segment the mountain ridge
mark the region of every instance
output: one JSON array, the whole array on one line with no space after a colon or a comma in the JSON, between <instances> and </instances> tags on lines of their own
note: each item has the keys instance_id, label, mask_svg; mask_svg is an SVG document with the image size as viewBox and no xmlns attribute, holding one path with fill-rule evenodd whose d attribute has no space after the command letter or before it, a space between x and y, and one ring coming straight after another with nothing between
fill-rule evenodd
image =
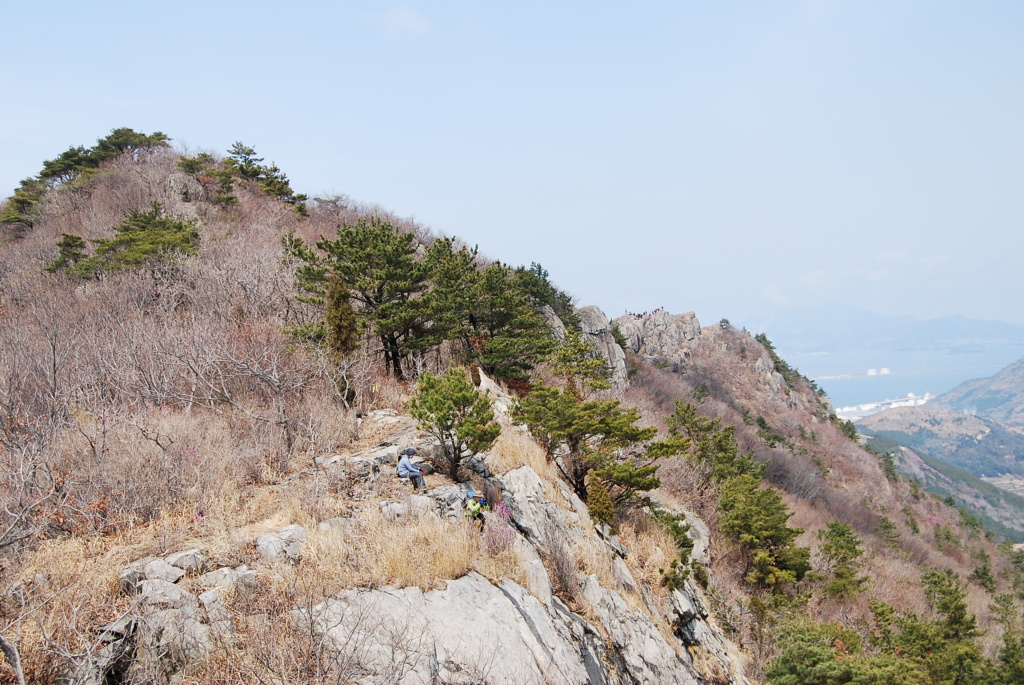
<instances>
[{"instance_id":1,"label":"mountain ridge","mask_svg":"<svg viewBox=\"0 0 1024 685\"><path fill-rule=\"evenodd\" d=\"M925 587L932 571L964 579L946 598L992 628L991 593L1014 591L1019 566L956 510L886 470L886 461L865 451L815 386L783 361L766 337L668 312L609 320L599 309L567 307L538 264L516 271L387 214L343 199L309 201L281 190L282 172L261 166L251 153L226 159L189 157L159 146L103 160L43 189L25 208L33 221L7 233L0 259L0 304L7 314L0 329L0 401L9 538L3 539L5 616L21 633L1 632L9 667L37 681L224 682L287 676L292 682L411 682L433 677L453 682L783 682L789 649L818 643L789 633L843 625L844 649L827 640L823 661L862 671L880 663L923 677L931 662L909 641L896 652L871 647L869 595L924 631L943 625ZM406 411L427 379L469 359L462 381L484 395L502 430L492 447L458 457L460 468L427 474L427 493L412 493L391 467L401 449L414 445L428 464L451 464L452 454ZM527 662L499 667L451 628L417 644L399 622L364 620L389 596L415 601L415 616L442 626L466 605L495 606L517 623ZM45 270L81 249L64 237L110 240L136 230L124 218L155 203L167 215L197 223L196 251L156 251L134 269L111 247L98 271ZM398 246L403 270L384 285L402 287L431 258L453 268L432 273L381 314L330 279L361 258L357 250L329 263L357 232ZM969 652L1002 669L996 638L928 645L947 654ZM462 501L473 489L495 505L482 530L464 515ZM616 370L617 387L602 388L592 354ZM516 418L532 394L553 399L532 418ZM486 611L474 613L480 634L502 635ZM592 342L583 356L570 354L576 327ZM482 287L487 298L472 302L464 321L461 296ZM515 314L487 328L468 329L493 312ZM571 485L564 473L597 465ZM626 433L641 441L607 444L609 436ZM828 545L841 542L858 553L843 557ZM491 366L506 374L497 385L487 377ZM1017 639L1012 626L991 634Z\"/></svg>"},{"instance_id":2,"label":"mountain ridge","mask_svg":"<svg viewBox=\"0 0 1024 685\"><path fill-rule=\"evenodd\" d=\"M906 315L900 316L882 315L853 307L837 305L790 310L769 316L744 320L743 325L752 330L767 332L780 348L791 353L808 353L857 349L900 350L927 349L952 349L963 346L990 343L1024 343L1024 327L999 321L973 319L960 315L951 315L930 319L922 319Z\"/></svg>"},{"instance_id":3,"label":"mountain ridge","mask_svg":"<svg viewBox=\"0 0 1024 685\"><path fill-rule=\"evenodd\" d=\"M1005 367L991 377L967 381L960 384L948 392L937 397L931 402L937 407L963 413L976 414L995 420L1024 432L1024 357L1016 362Z\"/></svg>"}]
</instances>

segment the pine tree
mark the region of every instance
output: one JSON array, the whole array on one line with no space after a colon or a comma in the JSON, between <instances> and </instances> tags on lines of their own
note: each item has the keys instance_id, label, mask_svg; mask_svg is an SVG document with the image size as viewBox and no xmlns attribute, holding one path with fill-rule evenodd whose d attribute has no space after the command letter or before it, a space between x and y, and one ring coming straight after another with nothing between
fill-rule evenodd
<instances>
[{"instance_id":1,"label":"pine tree","mask_svg":"<svg viewBox=\"0 0 1024 685\"><path fill-rule=\"evenodd\" d=\"M538 263L534 262L528 267L522 266L516 268L513 277L517 288L529 296L533 302L535 307L550 306L566 327L578 329L580 324L579 317L574 308L572 298L566 293L555 287L549 279L549 272Z\"/></svg>"},{"instance_id":2,"label":"pine tree","mask_svg":"<svg viewBox=\"0 0 1024 685\"><path fill-rule=\"evenodd\" d=\"M0 213L0 224L17 225L27 229L31 229L40 216L39 207L45 187L43 182L34 178L28 178L21 181L13 196L9 198Z\"/></svg>"},{"instance_id":3,"label":"pine tree","mask_svg":"<svg viewBox=\"0 0 1024 685\"><path fill-rule=\"evenodd\" d=\"M586 502L589 513L592 519L609 526L613 525L615 521L615 506L608 491L599 479L591 482L588 487L588 497Z\"/></svg>"},{"instance_id":4,"label":"pine tree","mask_svg":"<svg viewBox=\"0 0 1024 685\"><path fill-rule=\"evenodd\" d=\"M109 136L98 140L95 147L73 146L54 159L44 161L42 170L37 176L23 180L0 212L0 223L31 229L39 216L39 205L47 189L87 178L102 162L125 153L136 155L145 150L167 146L170 138L159 132L147 135L125 128L113 130Z\"/></svg>"},{"instance_id":5,"label":"pine tree","mask_svg":"<svg viewBox=\"0 0 1024 685\"><path fill-rule=\"evenodd\" d=\"M90 152L91 161L97 166L103 161L121 156L126 153L135 156L144 151L168 146L170 138L161 132L146 134L136 132L130 128L119 128L111 131L109 135L99 140Z\"/></svg>"},{"instance_id":6,"label":"pine tree","mask_svg":"<svg viewBox=\"0 0 1024 685\"><path fill-rule=\"evenodd\" d=\"M676 404L672 415L665 419L671 436L670 440L687 440L686 447L687 451L694 460L710 466L710 479L717 483L738 475L750 474L760 479L767 465L758 464L750 453L740 454L734 426L730 425L723 426L721 419L711 419L699 414L695 405L679 400Z\"/></svg>"},{"instance_id":7,"label":"pine tree","mask_svg":"<svg viewBox=\"0 0 1024 685\"><path fill-rule=\"evenodd\" d=\"M849 596L862 591L869 578L856 575L861 564L859 560L863 553L860 539L854 532L850 525L839 521L831 521L826 529L818 532L818 536L823 542L819 551L832 566L831 573L832 577L824 586L825 593L841 596Z\"/></svg>"},{"instance_id":8,"label":"pine tree","mask_svg":"<svg viewBox=\"0 0 1024 685\"><path fill-rule=\"evenodd\" d=\"M608 381L611 375L611 371L604 359L596 355L592 344L585 340L581 332L575 329L569 328L555 350L551 363L551 369L554 374L561 376L564 380L566 391L580 398L585 398L597 390L607 389L611 387Z\"/></svg>"},{"instance_id":9,"label":"pine tree","mask_svg":"<svg viewBox=\"0 0 1024 685\"><path fill-rule=\"evenodd\" d=\"M938 617L930 621L911 612L899 613L893 606L874 600L870 605L874 620L874 642L884 654L898 657L926 674L921 682L964 684L978 682L985 676L992 682L1000 682L985 675L992 667L982 655L976 639L983 634L978 628L976 618L967 611L965 582L953 570L931 570L923 574L921 580L925 594Z\"/></svg>"},{"instance_id":10,"label":"pine tree","mask_svg":"<svg viewBox=\"0 0 1024 685\"><path fill-rule=\"evenodd\" d=\"M618 400L585 399L592 391L608 387L608 366L593 354L592 346L578 333L570 329L552 357L552 371L562 376L563 390L540 382L513 409L514 419L527 426L536 440L546 449L548 457L580 498L588 502L590 483L600 482L618 508L635 504L638 494L657 488L660 484L657 474L658 460L678 454L688 445L684 438L651 443L657 432L656 428L636 426L640 418L637 409L623 407Z\"/></svg>"},{"instance_id":11,"label":"pine tree","mask_svg":"<svg viewBox=\"0 0 1024 685\"><path fill-rule=\"evenodd\" d=\"M96 247L92 256L86 256L84 249L86 243L79 236L66 234L57 245L60 249L58 257L46 270L53 272L66 268L70 274L83 278L91 278L124 269L135 269L154 259L162 259L174 254L194 254L198 251L199 233L195 221L181 221L165 215L159 203L154 203L149 211L134 210L129 212L124 221L114 228L115 237L92 240Z\"/></svg>"},{"instance_id":12,"label":"pine tree","mask_svg":"<svg viewBox=\"0 0 1024 685\"><path fill-rule=\"evenodd\" d=\"M328 278L328 283L324 299L325 305L324 321L326 328L326 342L329 348L336 354L343 356L353 352L358 346L359 323L351 303L351 293L337 275L331 274Z\"/></svg>"},{"instance_id":13,"label":"pine tree","mask_svg":"<svg viewBox=\"0 0 1024 685\"><path fill-rule=\"evenodd\" d=\"M747 557L746 580L750 583L769 588L801 580L810 569L808 549L795 546L795 538L804 531L786 526L791 514L776 489L769 487L762 488L759 477L747 473L730 478L721 484L719 507L719 526L722 532L739 542Z\"/></svg>"},{"instance_id":14,"label":"pine tree","mask_svg":"<svg viewBox=\"0 0 1024 685\"><path fill-rule=\"evenodd\" d=\"M516 286L513 270L497 261L484 270L479 283L479 297L474 314L473 340L481 367L491 375L504 379L525 380L536 364L547 357L555 345L545 320L530 297Z\"/></svg>"},{"instance_id":15,"label":"pine tree","mask_svg":"<svg viewBox=\"0 0 1024 685\"><path fill-rule=\"evenodd\" d=\"M459 480L458 470L464 456L487 450L500 434L500 425L494 422L494 414L487 397L467 380L465 368L451 368L445 376L436 376L428 372L423 373L420 377L416 396L409 402L409 412L419 423L420 427L439 440L444 450L444 468L453 480Z\"/></svg>"},{"instance_id":16,"label":"pine tree","mask_svg":"<svg viewBox=\"0 0 1024 685\"><path fill-rule=\"evenodd\" d=\"M46 271L53 273L63 268L72 266L85 259L88 255L86 251L86 241L78 235L62 233L62 238L57 244L59 251L57 259L52 263L46 267Z\"/></svg>"},{"instance_id":17,"label":"pine tree","mask_svg":"<svg viewBox=\"0 0 1024 685\"><path fill-rule=\"evenodd\" d=\"M565 392L544 384L538 384L529 394L518 402L514 412L516 420L526 425L533 435L546 450L562 475L580 498L586 501L588 496L587 477L592 470L608 467L619 451L651 439L655 434L655 429L635 426L639 416L635 408L623 408L618 400L599 400L583 401L570 392ZM565 449L565 454L555 459L555 453Z\"/></svg>"},{"instance_id":18,"label":"pine tree","mask_svg":"<svg viewBox=\"0 0 1024 685\"><path fill-rule=\"evenodd\" d=\"M404 378L403 362L410 353L422 348L428 337L425 333L426 312L418 297L427 287L425 267L415 260L416 248L412 234L399 232L387 221L377 218L368 218L338 228L336 240L321 238L312 249L293 236L286 237L285 244L289 253L302 261L296 272L298 285L311 295L301 299L324 307L329 278L333 275L359 305L357 316L367 322L379 339L384 352L385 364L397 378Z\"/></svg>"},{"instance_id":19,"label":"pine tree","mask_svg":"<svg viewBox=\"0 0 1024 685\"><path fill-rule=\"evenodd\" d=\"M228 157L225 161L225 166L241 179L251 181L259 179L263 173L263 168L260 163L265 159L261 157L256 157L256 152L254 148L248 146L237 140L228 151Z\"/></svg>"},{"instance_id":20,"label":"pine tree","mask_svg":"<svg viewBox=\"0 0 1024 685\"><path fill-rule=\"evenodd\" d=\"M799 618L784 625L775 639L780 648L778 655L765 667L765 676L771 685L916 685L927 682L925 673L913 663L889 654L868 655L862 650L860 636L854 631L839 624L824 624Z\"/></svg>"},{"instance_id":21,"label":"pine tree","mask_svg":"<svg viewBox=\"0 0 1024 685\"><path fill-rule=\"evenodd\" d=\"M265 195L281 200L293 206L297 214L302 218L308 218L308 212L305 203L308 198L303 194L296 194L291 187L287 177L275 163L268 166L261 165L265 158L257 157L254 149L240 142L235 142L229 151L229 155L223 164L222 175L214 174L220 181L223 188L217 199L229 205L228 197L231 197L230 177L234 176L246 182L256 184ZM226 174L227 178L222 177Z\"/></svg>"},{"instance_id":22,"label":"pine tree","mask_svg":"<svg viewBox=\"0 0 1024 685\"><path fill-rule=\"evenodd\" d=\"M981 634L978 629L976 617L968 613L966 601L966 583L951 569L928 571L921 576L926 596L938 614L943 618L944 636L947 640L958 641L974 638Z\"/></svg>"},{"instance_id":23,"label":"pine tree","mask_svg":"<svg viewBox=\"0 0 1024 685\"><path fill-rule=\"evenodd\" d=\"M482 295L480 288L481 274L476 267L477 250L464 247L455 250L455 241L451 238L439 238L427 249L424 261L431 287L424 299L429 318L432 323L433 344L439 344L445 340L452 341L455 356L466 365L479 361L473 342Z\"/></svg>"}]
</instances>

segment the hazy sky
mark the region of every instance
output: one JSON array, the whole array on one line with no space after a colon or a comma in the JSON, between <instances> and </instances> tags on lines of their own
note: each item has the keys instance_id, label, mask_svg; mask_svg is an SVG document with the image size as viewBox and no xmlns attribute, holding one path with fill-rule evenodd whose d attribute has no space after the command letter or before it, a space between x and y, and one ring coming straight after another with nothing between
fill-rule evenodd
<instances>
[{"instance_id":1,"label":"hazy sky","mask_svg":"<svg viewBox=\"0 0 1024 685\"><path fill-rule=\"evenodd\" d=\"M582 304L599 304L610 316L662 306L676 312L695 310L705 324L727 317L737 322L772 309L839 302L886 314L962 315L1024 323L1024 97L1024 1L840 1L502 2L111 2L6 3L0 15L3 79L0 113L0 193L8 196L18 182L72 145L90 145L117 126L168 133L178 146L222 152L240 139L287 173L296 191L314 195L338 193L379 205L480 246L483 253L513 264L541 263Z\"/></svg>"}]
</instances>

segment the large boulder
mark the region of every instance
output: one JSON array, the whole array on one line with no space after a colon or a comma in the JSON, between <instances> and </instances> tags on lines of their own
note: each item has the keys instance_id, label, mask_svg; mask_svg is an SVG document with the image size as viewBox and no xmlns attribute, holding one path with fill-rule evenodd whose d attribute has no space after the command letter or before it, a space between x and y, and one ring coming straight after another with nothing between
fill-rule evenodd
<instances>
[{"instance_id":1,"label":"large boulder","mask_svg":"<svg viewBox=\"0 0 1024 685\"><path fill-rule=\"evenodd\" d=\"M191 577L206 572L210 565L207 557L198 549L190 549L171 554L164 558L164 561L171 566L180 569Z\"/></svg>"},{"instance_id":2,"label":"large boulder","mask_svg":"<svg viewBox=\"0 0 1024 685\"><path fill-rule=\"evenodd\" d=\"M148 557L129 563L122 571L118 580L118 586L122 593L129 595L138 594L142 581L159 579L171 583L175 583L185 576L186 571L175 565L170 564L165 558Z\"/></svg>"},{"instance_id":3,"label":"large boulder","mask_svg":"<svg viewBox=\"0 0 1024 685\"><path fill-rule=\"evenodd\" d=\"M155 676L157 682L175 682L181 678L177 675L190 664L206 658L213 649L214 645L210 627L203 622L199 601L196 597L179 586L161 579L151 579L142 581L140 603L141 615L138 622L137 641L137 658L131 669Z\"/></svg>"}]
</instances>

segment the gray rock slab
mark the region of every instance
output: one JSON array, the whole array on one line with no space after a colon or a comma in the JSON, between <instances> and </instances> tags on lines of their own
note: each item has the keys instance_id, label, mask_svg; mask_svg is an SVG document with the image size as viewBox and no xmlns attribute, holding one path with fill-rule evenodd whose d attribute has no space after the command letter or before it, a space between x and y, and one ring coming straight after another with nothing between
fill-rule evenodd
<instances>
[{"instance_id":1,"label":"gray rock slab","mask_svg":"<svg viewBox=\"0 0 1024 685\"><path fill-rule=\"evenodd\" d=\"M389 519L395 520L405 516L410 512L407 504L399 502L386 501L380 503L380 510Z\"/></svg>"},{"instance_id":2,"label":"gray rock slab","mask_svg":"<svg viewBox=\"0 0 1024 685\"><path fill-rule=\"evenodd\" d=\"M256 572L249 569L245 564L234 568L224 567L211 571L196 578L195 583L200 586L218 588L231 592L252 590L256 583Z\"/></svg>"},{"instance_id":3,"label":"gray rock slab","mask_svg":"<svg viewBox=\"0 0 1024 685\"><path fill-rule=\"evenodd\" d=\"M696 685L700 682L693 673L688 655L684 658L664 637L645 612L631 609L619 593L601 587L595 576L587 576L582 583L582 592L607 632L617 655L631 683L657 683L687 685Z\"/></svg>"},{"instance_id":4,"label":"gray rock slab","mask_svg":"<svg viewBox=\"0 0 1024 685\"><path fill-rule=\"evenodd\" d=\"M609 380L614 387L625 387L629 381L625 361L625 352L616 341L611 331L611 325L608 318L602 310L595 306L586 306L576 310L580 318L581 329L586 339L591 343L596 354L603 358L611 372Z\"/></svg>"},{"instance_id":5,"label":"gray rock slab","mask_svg":"<svg viewBox=\"0 0 1024 685\"><path fill-rule=\"evenodd\" d=\"M263 558L272 561L284 561L295 563L301 558L302 546L307 531L300 525L289 525L258 537L256 543L257 550Z\"/></svg>"},{"instance_id":6,"label":"gray rock slab","mask_svg":"<svg viewBox=\"0 0 1024 685\"><path fill-rule=\"evenodd\" d=\"M122 570L118 578L118 588L121 593L127 595L134 595L139 593L139 585L144 579L141 569L129 566Z\"/></svg>"},{"instance_id":7,"label":"gray rock slab","mask_svg":"<svg viewBox=\"0 0 1024 685\"><path fill-rule=\"evenodd\" d=\"M479 389L488 397L495 412L497 420L503 424L507 424L511 423L509 418L515 403L515 399L503 391L494 381L481 371Z\"/></svg>"},{"instance_id":8,"label":"gray rock slab","mask_svg":"<svg viewBox=\"0 0 1024 685\"><path fill-rule=\"evenodd\" d=\"M348 591L314 608L311 615L296 611L295 620L309 621L351 659L359 660L358 666L373 675L366 682L421 683L430 682L532 685L544 683L584 684L594 681L589 675L578 642L584 631L580 624L550 610L518 584L505 580L498 588L474 572L449 582L445 589L424 593L417 588Z\"/></svg>"},{"instance_id":9,"label":"gray rock slab","mask_svg":"<svg viewBox=\"0 0 1024 685\"><path fill-rule=\"evenodd\" d=\"M515 526L538 548L542 555L548 554L553 544L564 544L570 536L578 540L583 537L583 530L592 530L592 524L584 504L567 488L560 492L569 506L569 511L547 499L544 483L530 467L524 466L492 479L503 490L503 499L510 508Z\"/></svg>"},{"instance_id":10,"label":"gray rock slab","mask_svg":"<svg viewBox=\"0 0 1024 685\"><path fill-rule=\"evenodd\" d=\"M200 594L198 598L205 610L211 635L217 641L232 643L236 641L238 636L231 612L228 608L227 597L224 590L220 588L213 588Z\"/></svg>"},{"instance_id":11,"label":"gray rock slab","mask_svg":"<svg viewBox=\"0 0 1024 685\"><path fill-rule=\"evenodd\" d=\"M195 610L174 608L169 608L146 613L141 620L138 635L137 657L135 667L149 674L160 674L158 681L169 682L180 681L180 675L189 665L207 658L213 649L214 645L210 628L199 620Z\"/></svg>"},{"instance_id":12,"label":"gray rock slab","mask_svg":"<svg viewBox=\"0 0 1024 685\"><path fill-rule=\"evenodd\" d=\"M185 575L185 571L172 565L161 559L155 559L145 564L142 570L143 577L147 580L151 580L158 579L167 581L171 583L176 583L179 579Z\"/></svg>"},{"instance_id":13,"label":"gray rock slab","mask_svg":"<svg viewBox=\"0 0 1024 685\"><path fill-rule=\"evenodd\" d=\"M147 579L140 582L141 594L141 602L147 607L185 608L192 609L198 607L197 599L193 595L174 583L160 579Z\"/></svg>"},{"instance_id":14,"label":"gray rock slab","mask_svg":"<svg viewBox=\"0 0 1024 685\"><path fill-rule=\"evenodd\" d=\"M198 549L189 549L166 556L164 559L168 564L182 570L187 574L194 575L203 573L208 570L210 564L208 558Z\"/></svg>"}]
</instances>

